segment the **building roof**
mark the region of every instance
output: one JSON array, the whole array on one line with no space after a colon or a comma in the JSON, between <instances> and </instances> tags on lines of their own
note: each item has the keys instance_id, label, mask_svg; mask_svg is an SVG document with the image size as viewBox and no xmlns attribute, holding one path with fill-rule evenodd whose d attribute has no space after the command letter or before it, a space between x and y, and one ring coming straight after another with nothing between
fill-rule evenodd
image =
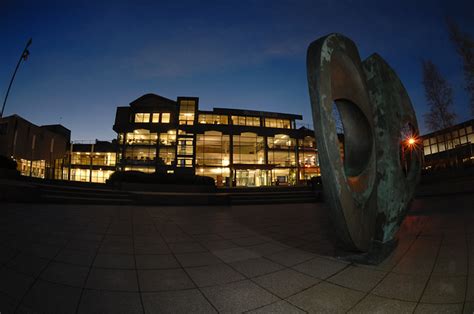
<instances>
[{"instance_id":1,"label":"building roof","mask_svg":"<svg viewBox=\"0 0 474 314\"><path fill-rule=\"evenodd\" d=\"M82 142L77 143L73 143L72 147L72 151L75 152L115 152L117 147L117 142L115 141L109 142L111 141L105 141L95 140L95 144L94 142L90 143L80 143Z\"/></svg>"},{"instance_id":2,"label":"building roof","mask_svg":"<svg viewBox=\"0 0 474 314\"><path fill-rule=\"evenodd\" d=\"M238 115L253 116L260 117L277 118L288 119L301 120L303 119L301 115L292 114L261 111L253 110L238 109L224 108L214 108L212 113L219 114L225 114Z\"/></svg>"},{"instance_id":3,"label":"building roof","mask_svg":"<svg viewBox=\"0 0 474 314\"><path fill-rule=\"evenodd\" d=\"M59 135L63 136L69 140L70 139L71 131L67 128L60 124L45 125L39 126L35 124L16 114L0 118L0 121L19 120L33 127L40 128Z\"/></svg>"},{"instance_id":4,"label":"building roof","mask_svg":"<svg viewBox=\"0 0 474 314\"><path fill-rule=\"evenodd\" d=\"M470 120L465 121L447 128L446 128L439 130L423 135L421 136L424 138L438 135L443 134L447 132L453 131L466 126L473 125L474 125L474 119L470 119Z\"/></svg>"},{"instance_id":5,"label":"building roof","mask_svg":"<svg viewBox=\"0 0 474 314\"><path fill-rule=\"evenodd\" d=\"M130 103L130 107L135 108L144 108L151 107L155 108L158 106L163 106L167 107L171 106L176 107L177 103L175 103L177 102L172 100L156 94L148 93L138 98Z\"/></svg>"}]
</instances>

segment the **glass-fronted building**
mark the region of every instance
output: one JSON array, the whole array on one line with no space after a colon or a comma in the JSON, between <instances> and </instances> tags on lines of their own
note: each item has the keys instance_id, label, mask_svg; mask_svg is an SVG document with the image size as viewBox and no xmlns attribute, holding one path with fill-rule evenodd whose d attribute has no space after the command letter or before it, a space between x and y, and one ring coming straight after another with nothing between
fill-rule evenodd
<instances>
[{"instance_id":1,"label":"glass-fronted building","mask_svg":"<svg viewBox=\"0 0 474 314\"><path fill-rule=\"evenodd\" d=\"M93 142L81 141L71 142L70 147L65 156L60 167L55 175L54 179L96 183L104 183L116 169L116 154L117 146L115 141L110 142L106 141L99 141L97 140Z\"/></svg>"},{"instance_id":2,"label":"glass-fronted building","mask_svg":"<svg viewBox=\"0 0 474 314\"><path fill-rule=\"evenodd\" d=\"M317 151L313 131L306 128L296 128L296 120L303 120L301 115L235 109L215 108L211 111L199 110L199 99L195 97L178 97L176 101L152 94L146 94L124 107L118 107L113 128L117 133L117 169L122 170L136 170L150 173L155 171L168 173L187 172L215 178L217 186L246 186L295 185L320 174Z\"/></svg>"},{"instance_id":3,"label":"glass-fronted building","mask_svg":"<svg viewBox=\"0 0 474 314\"><path fill-rule=\"evenodd\" d=\"M472 119L448 128L424 135L422 138L424 158L424 170L431 170L471 165L474 165L474 119Z\"/></svg>"}]
</instances>

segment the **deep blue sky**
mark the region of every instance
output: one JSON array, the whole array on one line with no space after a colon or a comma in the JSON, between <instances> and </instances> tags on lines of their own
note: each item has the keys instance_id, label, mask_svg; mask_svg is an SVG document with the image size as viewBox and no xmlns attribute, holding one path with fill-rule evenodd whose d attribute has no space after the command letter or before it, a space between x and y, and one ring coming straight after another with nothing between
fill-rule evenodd
<instances>
[{"instance_id":1,"label":"deep blue sky","mask_svg":"<svg viewBox=\"0 0 474 314\"><path fill-rule=\"evenodd\" d=\"M422 120L427 108L421 81L421 60L426 57L434 62L454 87L456 111L460 122L469 118L467 106L468 98L463 89L463 79L460 62L448 37L443 19L448 14L466 31L474 34L474 1L413 1L329 1L266 1L262 0L216 1L96 1L45 1L0 0L0 95L2 101L17 60L28 38L33 37L30 59L21 65L7 104L5 115L16 113L38 125L60 123L72 130L73 140L113 139L115 135L112 129L116 107L126 105L143 94L152 92L173 99L179 96L199 96L201 110L216 107L242 108L302 114L306 123L312 123L305 69L306 48L311 41L332 32L340 32L357 42L362 59L377 51L397 71L411 96L423 134L427 131Z\"/></svg>"}]
</instances>

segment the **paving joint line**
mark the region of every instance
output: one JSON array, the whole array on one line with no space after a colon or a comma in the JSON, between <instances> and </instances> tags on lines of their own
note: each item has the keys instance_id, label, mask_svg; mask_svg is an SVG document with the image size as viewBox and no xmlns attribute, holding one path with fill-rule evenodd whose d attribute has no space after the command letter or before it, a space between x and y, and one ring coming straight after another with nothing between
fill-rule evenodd
<instances>
[{"instance_id":1,"label":"paving joint line","mask_svg":"<svg viewBox=\"0 0 474 314\"><path fill-rule=\"evenodd\" d=\"M427 280L425 284L421 294L417 301L415 306L414 311L415 312L419 305L422 299L428 285L431 279L440 253L445 237L444 232L443 234L440 241L435 259Z\"/></svg>"},{"instance_id":2,"label":"paving joint line","mask_svg":"<svg viewBox=\"0 0 474 314\"><path fill-rule=\"evenodd\" d=\"M114 216L113 215L111 216L107 216L110 220L107 226L107 227L102 235L99 246L97 248L93 258L89 267L89 269L85 279L84 284L81 290L81 293L79 297L75 313L79 313L79 310L84 293L85 290L87 290L86 285L87 287L87 282L88 280L94 264L101 247L114 220ZM96 219L92 218L92 222Z\"/></svg>"},{"instance_id":3,"label":"paving joint line","mask_svg":"<svg viewBox=\"0 0 474 314\"><path fill-rule=\"evenodd\" d=\"M259 258L263 258L275 263L283 267L284 268L275 271L263 274L260 276L250 277L236 269L229 263L216 256L216 258L220 259L223 263L244 277L244 279L223 283L226 284L233 283L248 280L277 298L277 301L262 305L262 306L245 311L243 312L248 312L257 309L282 301L286 302L295 307L301 310L307 314L307 311L292 303L285 299L288 298L303 291L304 291L321 283L322 281L321 279L305 274L291 268L292 267L297 265L287 266L271 260L262 254ZM271 291L254 280L255 278L272 274L286 269L289 269L310 277L320 280L313 285L287 297L283 298L277 295ZM275 252L271 254L279 253L293 248L289 247ZM181 230L181 231L190 236L181 226L177 225ZM299 263L300 264L306 262L314 258L314 257ZM217 286L221 286L222 284L213 285L210 287ZM237 248L243 248L239 244ZM210 250L208 252L215 256ZM281 243L277 241L273 242Z\"/></svg>"},{"instance_id":4,"label":"paving joint line","mask_svg":"<svg viewBox=\"0 0 474 314\"><path fill-rule=\"evenodd\" d=\"M135 242L135 233L134 218L135 210L132 206L129 210L131 217L131 221L132 235L131 233L132 240L133 256L135 268L136 279L137 281L138 291L142 308L142 312L145 313L145 309L143 301L143 296L141 291L140 280L137 265L136 255Z\"/></svg>"},{"instance_id":5,"label":"paving joint line","mask_svg":"<svg viewBox=\"0 0 474 314\"><path fill-rule=\"evenodd\" d=\"M65 244L61 247L55 255L48 260L48 262L43 268L36 276L32 276L35 280L31 283L26 291L20 299L16 307L15 308L14 313L17 313L23 304L24 299L32 289L35 284L39 281L41 276L44 272L55 259L67 246L71 241L73 237L73 233L70 233L68 239ZM53 231L51 231L46 234L51 235Z\"/></svg>"},{"instance_id":6,"label":"paving joint line","mask_svg":"<svg viewBox=\"0 0 474 314\"><path fill-rule=\"evenodd\" d=\"M464 300L462 308L462 313L464 313L465 312L468 294L470 272L469 274L470 268L469 266L470 262L470 247L472 239L469 238L467 232L467 222L468 221L464 220L464 230L465 234L466 250L466 256L467 262L466 269L467 267L466 281L464 297Z\"/></svg>"},{"instance_id":7,"label":"paving joint line","mask_svg":"<svg viewBox=\"0 0 474 314\"><path fill-rule=\"evenodd\" d=\"M406 255L414 244L421 234L422 230L421 229L413 240L412 238L410 245L407 247L402 256L395 264L386 271L384 269L385 274L384 275L370 290L366 292L364 296L353 305L345 312L348 313L369 296L375 288L380 285L380 284L392 271L401 261ZM393 298L386 298L389 299L395 299Z\"/></svg>"},{"instance_id":8,"label":"paving joint line","mask_svg":"<svg viewBox=\"0 0 474 314\"><path fill-rule=\"evenodd\" d=\"M219 313L219 311L215 306L207 297L193 279L183 266L176 256L175 252L172 250L169 244L165 239L162 234L162 233L157 227L155 223L153 223L153 225L155 229L158 233L167 247L171 254L175 259L180 266L182 270L187 276L206 301L208 302L217 313ZM150 212L149 214L148 208L146 211L149 217L150 216L151 217ZM173 222L173 223L181 229L177 224Z\"/></svg>"}]
</instances>

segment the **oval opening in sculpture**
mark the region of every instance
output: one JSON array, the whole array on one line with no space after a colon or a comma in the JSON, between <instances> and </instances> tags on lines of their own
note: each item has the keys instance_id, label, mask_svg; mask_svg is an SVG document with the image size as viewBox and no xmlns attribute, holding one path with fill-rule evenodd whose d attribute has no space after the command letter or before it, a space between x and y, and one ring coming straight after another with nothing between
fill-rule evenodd
<instances>
[{"instance_id":1,"label":"oval opening in sculpture","mask_svg":"<svg viewBox=\"0 0 474 314\"><path fill-rule=\"evenodd\" d=\"M338 99L334 101L336 109L339 113L342 124L344 130L343 134L344 158L343 157L344 170L347 177L355 177L363 173L367 167L372 153L373 136L371 127L367 118L357 105L346 99Z\"/></svg>"}]
</instances>

